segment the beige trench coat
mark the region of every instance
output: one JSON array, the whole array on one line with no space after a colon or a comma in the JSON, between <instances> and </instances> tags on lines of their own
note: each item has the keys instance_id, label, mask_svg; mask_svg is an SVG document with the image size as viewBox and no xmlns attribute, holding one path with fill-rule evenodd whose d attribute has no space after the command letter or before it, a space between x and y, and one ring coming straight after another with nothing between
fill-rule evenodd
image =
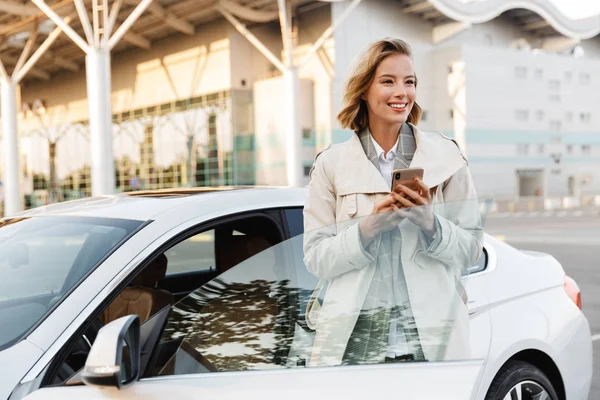
<instances>
[{"instance_id":1,"label":"beige trench coat","mask_svg":"<svg viewBox=\"0 0 600 400\"><path fill-rule=\"evenodd\" d=\"M368 216L372 211L375 202L388 194L390 190L377 168L367 159L357 134L349 140L330 147L318 156L312 170L304 212L304 261L311 273L328 282L323 304L318 317L311 361L311 366L340 365L349 338L355 325L374 275L377 261L363 250L359 241L358 218ZM439 346L423 346L425 357L431 361L468 359L470 354L469 323L466 301L460 287L460 269L473 265L481 253L483 232L479 215L477 197L466 159L454 141L438 133L423 132L412 125L417 147L410 166L424 168L424 183L432 189L434 211L441 226L441 242L434 248L426 248L416 226L405 219L400 226L402 234L401 262L404 272L413 315L418 329L434 328L450 324L451 334L444 337L444 350L440 357Z\"/></svg>"}]
</instances>

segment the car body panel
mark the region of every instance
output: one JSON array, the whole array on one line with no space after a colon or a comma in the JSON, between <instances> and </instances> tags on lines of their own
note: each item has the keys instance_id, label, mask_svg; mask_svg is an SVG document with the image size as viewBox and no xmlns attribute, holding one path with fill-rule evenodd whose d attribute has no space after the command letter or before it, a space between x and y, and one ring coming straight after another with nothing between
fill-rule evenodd
<instances>
[{"instance_id":1,"label":"car body panel","mask_svg":"<svg viewBox=\"0 0 600 400\"><path fill-rule=\"evenodd\" d=\"M87 386L40 389L25 398L29 400L46 399L97 399L116 398L129 400L174 398L181 399L204 399L237 400L241 398L252 400L283 399L313 400L339 398L361 400L387 396L392 392L402 392L402 398L413 399L428 399L463 400L472 398L473 390L473 383L477 381L482 368L482 362L455 362L442 366L433 364L407 365L396 364L347 367L314 368L279 371L269 371L204 374L147 379L142 380L121 391L109 388L103 389Z\"/></svg>"}]
</instances>

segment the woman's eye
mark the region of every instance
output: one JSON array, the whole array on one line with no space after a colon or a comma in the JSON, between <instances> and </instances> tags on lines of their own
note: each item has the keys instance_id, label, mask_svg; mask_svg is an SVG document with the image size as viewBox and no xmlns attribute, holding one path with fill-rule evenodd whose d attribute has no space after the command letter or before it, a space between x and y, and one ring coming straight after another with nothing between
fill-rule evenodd
<instances>
[{"instance_id":1,"label":"woman's eye","mask_svg":"<svg viewBox=\"0 0 600 400\"><path fill-rule=\"evenodd\" d=\"M413 85L415 84L415 81L413 80L408 80L407 79L406 84Z\"/></svg>"},{"instance_id":2,"label":"woman's eye","mask_svg":"<svg viewBox=\"0 0 600 400\"><path fill-rule=\"evenodd\" d=\"M381 83L385 84L389 84L393 83L392 80L391 80L387 79L389 80L385 80Z\"/></svg>"}]
</instances>

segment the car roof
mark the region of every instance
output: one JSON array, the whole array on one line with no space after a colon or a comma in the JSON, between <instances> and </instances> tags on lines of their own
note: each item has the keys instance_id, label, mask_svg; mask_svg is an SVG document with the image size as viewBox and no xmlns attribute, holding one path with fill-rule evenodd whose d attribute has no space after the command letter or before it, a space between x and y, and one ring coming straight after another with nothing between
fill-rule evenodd
<instances>
[{"instance_id":1,"label":"car roof","mask_svg":"<svg viewBox=\"0 0 600 400\"><path fill-rule=\"evenodd\" d=\"M129 219L145 221L154 219L161 214L192 204L207 212L214 212L220 209L227 209L233 204L243 203L250 208L272 207L276 204L302 206L306 195L306 189L296 188L261 187L241 187L185 188L131 192L112 195L92 197L59 203L28 210L15 215L14 217L43 216L74 216L97 217Z\"/></svg>"}]
</instances>

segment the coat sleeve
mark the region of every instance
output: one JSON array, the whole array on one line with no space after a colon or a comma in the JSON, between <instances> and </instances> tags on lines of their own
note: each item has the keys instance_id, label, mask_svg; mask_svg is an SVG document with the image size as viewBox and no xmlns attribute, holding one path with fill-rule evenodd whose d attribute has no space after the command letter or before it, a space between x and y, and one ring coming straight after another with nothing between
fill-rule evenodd
<instances>
[{"instance_id":1,"label":"coat sleeve","mask_svg":"<svg viewBox=\"0 0 600 400\"><path fill-rule=\"evenodd\" d=\"M483 246L483 228L479 208L479 203L469 168L466 164L446 181L443 191L444 200L443 204L433 205L436 216L437 231L433 240L427 248L427 253L432 257L439 260L452 267L460 269L467 268L475 264L481 254ZM441 210L436 210L437 206Z\"/></svg>"},{"instance_id":2,"label":"coat sleeve","mask_svg":"<svg viewBox=\"0 0 600 400\"><path fill-rule=\"evenodd\" d=\"M320 279L329 280L350 271L362 268L374 260L373 256L366 252L361 244L357 221L351 221L341 224L336 224L336 195L334 186L330 178L332 174L326 169L325 157L321 155L316 160L310 175L307 198L304 209L304 236L303 241L304 261L309 271Z\"/></svg>"}]
</instances>

